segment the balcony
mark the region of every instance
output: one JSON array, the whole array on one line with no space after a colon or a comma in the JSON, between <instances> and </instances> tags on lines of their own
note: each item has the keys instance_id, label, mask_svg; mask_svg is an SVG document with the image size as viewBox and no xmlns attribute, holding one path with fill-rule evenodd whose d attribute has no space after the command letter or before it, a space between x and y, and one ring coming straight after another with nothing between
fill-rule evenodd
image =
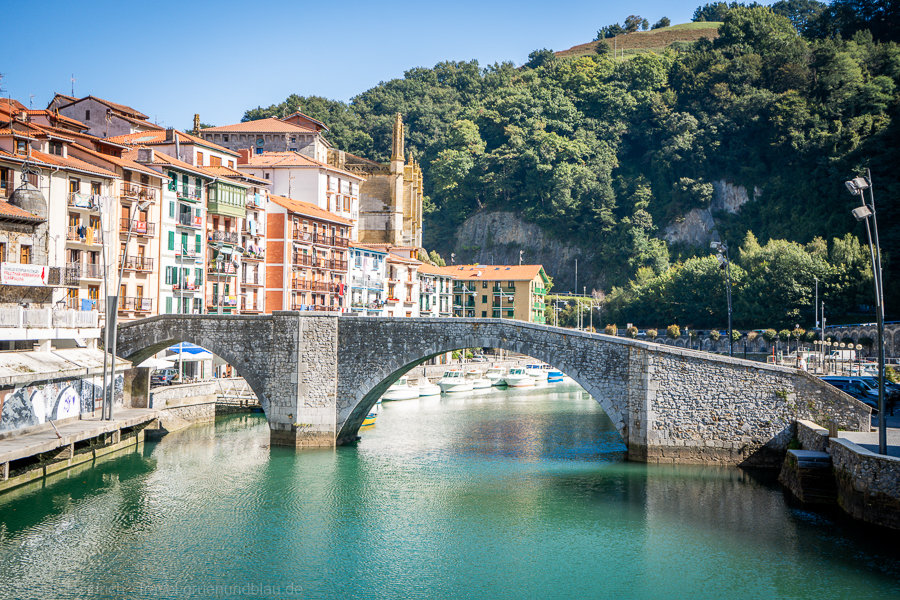
<instances>
[{"instance_id":1,"label":"balcony","mask_svg":"<svg viewBox=\"0 0 900 600\"><path fill-rule=\"evenodd\" d=\"M175 182L171 181L168 184L169 191L175 192L180 199L196 202L202 199L202 186L197 186L190 184L185 185L183 183L180 185Z\"/></svg>"},{"instance_id":2,"label":"balcony","mask_svg":"<svg viewBox=\"0 0 900 600\"><path fill-rule=\"evenodd\" d=\"M291 306L291 310L298 311L340 311L340 307L330 307L325 305L315 304L301 304L293 303Z\"/></svg>"},{"instance_id":3,"label":"balcony","mask_svg":"<svg viewBox=\"0 0 900 600\"><path fill-rule=\"evenodd\" d=\"M246 196L246 201L245 206L249 209L263 209L261 202L262 202L262 196L257 193L248 193Z\"/></svg>"},{"instance_id":4,"label":"balcony","mask_svg":"<svg viewBox=\"0 0 900 600\"><path fill-rule=\"evenodd\" d=\"M291 285L292 289L306 291L329 293L339 293L340 283L332 282L318 281L296 278L292 280Z\"/></svg>"},{"instance_id":5,"label":"balcony","mask_svg":"<svg viewBox=\"0 0 900 600\"><path fill-rule=\"evenodd\" d=\"M131 256L125 256L124 259L119 261L119 266L122 267L124 263L124 269L130 271L139 271L144 272L153 271L154 259L150 258Z\"/></svg>"},{"instance_id":6,"label":"balcony","mask_svg":"<svg viewBox=\"0 0 900 600\"><path fill-rule=\"evenodd\" d=\"M0 308L0 340L45 339L63 339L75 337L99 337L99 312L92 310L80 310L80 298L72 299L78 306L65 309L38 308L28 309L18 306ZM71 331L61 331L60 330L95 330L97 331L82 331L75 334Z\"/></svg>"},{"instance_id":7,"label":"balcony","mask_svg":"<svg viewBox=\"0 0 900 600\"><path fill-rule=\"evenodd\" d=\"M212 294L207 296L206 301L208 307L237 308L238 304L238 300L237 296Z\"/></svg>"},{"instance_id":8,"label":"balcony","mask_svg":"<svg viewBox=\"0 0 900 600\"><path fill-rule=\"evenodd\" d=\"M182 227L186 227L194 229L201 229L203 226L203 222L202 217L193 215L188 212L178 214L178 226Z\"/></svg>"},{"instance_id":9,"label":"balcony","mask_svg":"<svg viewBox=\"0 0 900 600\"><path fill-rule=\"evenodd\" d=\"M247 285L258 286L263 285L263 278L261 277L259 272L246 272L246 271L242 273L241 282L243 285Z\"/></svg>"},{"instance_id":10,"label":"balcony","mask_svg":"<svg viewBox=\"0 0 900 600\"><path fill-rule=\"evenodd\" d=\"M241 312L258 313L263 311L263 303L257 300L249 300L243 297L241 299L240 308Z\"/></svg>"},{"instance_id":11,"label":"balcony","mask_svg":"<svg viewBox=\"0 0 900 600\"><path fill-rule=\"evenodd\" d=\"M70 285L77 285L77 279L85 278L90 279L103 279L103 265L98 263L67 263L65 276L66 282Z\"/></svg>"},{"instance_id":12,"label":"balcony","mask_svg":"<svg viewBox=\"0 0 900 600\"><path fill-rule=\"evenodd\" d=\"M67 227L67 241L85 244L88 245L101 245L101 232L99 228L84 227L80 225L74 226L71 225Z\"/></svg>"},{"instance_id":13,"label":"balcony","mask_svg":"<svg viewBox=\"0 0 900 600\"><path fill-rule=\"evenodd\" d=\"M151 237L155 236L155 222L134 220L126 218L120 218L120 233L128 233L130 227L131 234L146 237Z\"/></svg>"},{"instance_id":14,"label":"balcony","mask_svg":"<svg viewBox=\"0 0 900 600\"><path fill-rule=\"evenodd\" d=\"M261 261L265 260L265 250L261 250L258 252L250 253L248 250L243 256L243 260L256 261Z\"/></svg>"},{"instance_id":15,"label":"balcony","mask_svg":"<svg viewBox=\"0 0 900 600\"><path fill-rule=\"evenodd\" d=\"M207 271L209 275L222 276L237 276L237 270L233 263L229 261L225 261L223 262L210 262L207 266Z\"/></svg>"},{"instance_id":16,"label":"balcony","mask_svg":"<svg viewBox=\"0 0 900 600\"><path fill-rule=\"evenodd\" d=\"M125 198L131 198L143 201L147 200L154 203L157 199L157 189L141 184L132 182L121 182L120 187L121 196Z\"/></svg>"},{"instance_id":17,"label":"balcony","mask_svg":"<svg viewBox=\"0 0 900 600\"><path fill-rule=\"evenodd\" d=\"M324 246L345 248L349 246L350 241L349 238L337 236L330 236L318 232L314 232L295 230L293 233L293 239L297 242L304 242Z\"/></svg>"},{"instance_id":18,"label":"balcony","mask_svg":"<svg viewBox=\"0 0 900 600\"><path fill-rule=\"evenodd\" d=\"M293 264L297 266L316 267L322 269L328 269L346 272L348 265L347 261L335 259L328 259L317 257L313 255L299 254L295 253L292 258Z\"/></svg>"},{"instance_id":19,"label":"balcony","mask_svg":"<svg viewBox=\"0 0 900 600\"><path fill-rule=\"evenodd\" d=\"M119 297L119 305L118 309L121 311L130 311L143 313L152 312L153 298L137 297Z\"/></svg>"},{"instance_id":20,"label":"balcony","mask_svg":"<svg viewBox=\"0 0 900 600\"><path fill-rule=\"evenodd\" d=\"M239 236L237 232L221 231L216 230L208 232L208 241L213 242L218 242L236 245L239 243Z\"/></svg>"},{"instance_id":21,"label":"balcony","mask_svg":"<svg viewBox=\"0 0 900 600\"><path fill-rule=\"evenodd\" d=\"M176 257L180 259L187 260L195 261L201 257L201 253L191 248L184 247L176 248Z\"/></svg>"},{"instance_id":22,"label":"balcony","mask_svg":"<svg viewBox=\"0 0 900 600\"><path fill-rule=\"evenodd\" d=\"M515 294L515 287L510 287L492 286L492 294Z\"/></svg>"},{"instance_id":23,"label":"balcony","mask_svg":"<svg viewBox=\"0 0 900 600\"><path fill-rule=\"evenodd\" d=\"M189 292L193 292L198 290L202 288L202 282L198 282L194 283L178 283L172 284L172 291Z\"/></svg>"},{"instance_id":24,"label":"balcony","mask_svg":"<svg viewBox=\"0 0 900 600\"><path fill-rule=\"evenodd\" d=\"M99 212L100 208L99 202L95 200L96 197L92 195L87 195L74 192L69 192L67 195L67 203L69 207L79 209L89 210Z\"/></svg>"}]
</instances>

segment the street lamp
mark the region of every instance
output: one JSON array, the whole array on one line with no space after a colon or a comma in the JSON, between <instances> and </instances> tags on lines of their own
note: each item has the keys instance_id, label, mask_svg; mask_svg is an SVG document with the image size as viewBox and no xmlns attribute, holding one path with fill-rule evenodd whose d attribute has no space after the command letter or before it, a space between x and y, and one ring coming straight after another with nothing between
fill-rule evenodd
<instances>
[{"instance_id":1,"label":"street lamp","mask_svg":"<svg viewBox=\"0 0 900 600\"><path fill-rule=\"evenodd\" d=\"M852 210L852 214L858 221L865 220L875 286L878 341L878 369L879 391L878 399L879 423L878 439L879 443L879 453L883 455L887 453L885 410L885 385L884 381L885 365L884 338L884 315L881 259L871 175L867 168L866 177L857 177L844 183L851 194L860 196L861 206ZM867 205L865 191L869 189L869 202Z\"/></svg>"},{"instance_id":2,"label":"street lamp","mask_svg":"<svg viewBox=\"0 0 900 600\"><path fill-rule=\"evenodd\" d=\"M729 355L733 357L732 313L731 287L730 274L730 262L727 245L723 242L712 241L709 247L716 251L716 257L720 265L720 269L724 270L726 275L726 291L728 315Z\"/></svg>"}]
</instances>

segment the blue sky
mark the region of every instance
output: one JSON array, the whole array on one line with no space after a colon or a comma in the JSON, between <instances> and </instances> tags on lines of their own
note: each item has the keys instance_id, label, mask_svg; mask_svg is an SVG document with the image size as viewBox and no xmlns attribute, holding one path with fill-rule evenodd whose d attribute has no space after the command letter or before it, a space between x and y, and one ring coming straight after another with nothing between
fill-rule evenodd
<instances>
[{"instance_id":1,"label":"blue sky","mask_svg":"<svg viewBox=\"0 0 900 600\"><path fill-rule=\"evenodd\" d=\"M443 60L478 60L481 65L505 61L523 64L532 50L543 48L560 50L592 40L600 26L623 21L629 14L638 14L652 23L665 15L674 23L688 22L700 0L674 3L657 0L635 0L627 3L598 1L438 2L400 0L393 2L292 2L269 0L204 2L161 0L154 2L100 1L64 2L50 0L23 11L8 11L0 63L3 93L28 104L32 94L34 108L44 108L56 92L70 93L73 73L77 97L90 94L137 108L164 126L189 127L196 111L204 122L221 125L239 121L246 109L280 102L290 94L317 95L346 101L380 82L399 77L413 66L430 67Z\"/></svg>"}]
</instances>

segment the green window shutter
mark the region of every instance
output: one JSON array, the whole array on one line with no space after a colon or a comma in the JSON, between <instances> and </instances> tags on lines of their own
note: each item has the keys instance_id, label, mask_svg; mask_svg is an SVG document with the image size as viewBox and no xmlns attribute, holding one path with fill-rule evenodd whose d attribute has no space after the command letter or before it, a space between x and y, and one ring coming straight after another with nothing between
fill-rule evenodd
<instances>
[{"instance_id":1,"label":"green window shutter","mask_svg":"<svg viewBox=\"0 0 900 600\"><path fill-rule=\"evenodd\" d=\"M172 311L172 297L167 297L166 300L166 313L171 315Z\"/></svg>"},{"instance_id":2,"label":"green window shutter","mask_svg":"<svg viewBox=\"0 0 900 600\"><path fill-rule=\"evenodd\" d=\"M187 250L189 246L189 237L187 233L182 233L181 238L181 247L183 251Z\"/></svg>"},{"instance_id":3,"label":"green window shutter","mask_svg":"<svg viewBox=\"0 0 900 600\"><path fill-rule=\"evenodd\" d=\"M169 184L170 191L177 191L177 184L178 178L176 173L171 171L170 170L169 175L169 176L171 180L170 185Z\"/></svg>"},{"instance_id":4,"label":"green window shutter","mask_svg":"<svg viewBox=\"0 0 900 600\"><path fill-rule=\"evenodd\" d=\"M170 279L171 277L171 267L167 266L165 272L165 284L168 284L167 285L171 283Z\"/></svg>"},{"instance_id":5,"label":"green window shutter","mask_svg":"<svg viewBox=\"0 0 900 600\"><path fill-rule=\"evenodd\" d=\"M175 232L173 231L169 231L168 234L168 250L171 250L170 251L175 249Z\"/></svg>"},{"instance_id":6,"label":"green window shutter","mask_svg":"<svg viewBox=\"0 0 900 600\"><path fill-rule=\"evenodd\" d=\"M174 219L175 217L175 202L171 201L169 203L169 217Z\"/></svg>"},{"instance_id":7,"label":"green window shutter","mask_svg":"<svg viewBox=\"0 0 900 600\"><path fill-rule=\"evenodd\" d=\"M199 253L202 249L202 239L201 234L196 234L195 237L195 251Z\"/></svg>"},{"instance_id":8,"label":"green window shutter","mask_svg":"<svg viewBox=\"0 0 900 600\"><path fill-rule=\"evenodd\" d=\"M201 217L201 209L199 208L195 208L194 216L198 218Z\"/></svg>"},{"instance_id":9,"label":"green window shutter","mask_svg":"<svg viewBox=\"0 0 900 600\"><path fill-rule=\"evenodd\" d=\"M195 283L199 286L202 282L202 269L196 267L195 272Z\"/></svg>"},{"instance_id":10,"label":"green window shutter","mask_svg":"<svg viewBox=\"0 0 900 600\"><path fill-rule=\"evenodd\" d=\"M185 193L186 192L188 187L190 184L190 179L188 175L187 174L183 174L182 178L184 189Z\"/></svg>"}]
</instances>

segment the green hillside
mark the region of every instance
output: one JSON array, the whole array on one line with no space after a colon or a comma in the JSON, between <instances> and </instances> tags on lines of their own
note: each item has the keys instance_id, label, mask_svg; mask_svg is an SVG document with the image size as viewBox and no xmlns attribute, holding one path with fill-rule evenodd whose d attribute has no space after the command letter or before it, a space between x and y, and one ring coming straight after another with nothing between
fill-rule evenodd
<instances>
[{"instance_id":1,"label":"green hillside","mask_svg":"<svg viewBox=\"0 0 900 600\"><path fill-rule=\"evenodd\" d=\"M676 25L669 27L646 31L640 31L629 34L625 34L606 39L611 47L628 56L646 52L661 52L675 44L690 44L702 38L715 39L719 37L718 28L722 23L716 22L696 22ZM568 58L595 54L597 41L593 41L575 46L567 50L556 52L557 57Z\"/></svg>"},{"instance_id":2,"label":"green hillside","mask_svg":"<svg viewBox=\"0 0 900 600\"><path fill-rule=\"evenodd\" d=\"M722 277L706 245L670 244L663 239L666 228L683 222L693 209L709 209L717 181L744 187L754 198L736 214L715 213L715 230L732 247L736 325L750 327L810 325L815 277L833 324L840 314L861 321L871 319L872 287L865 249L865 229L849 213L858 202L842 183L870 167L875 180L881 241L888 261L884 295L890 310L897 311L900 295L897 276L900 247L900 140L900 50L894 40L898 29L883 29L884 42L867 31L866 22L819 29L841 33L799 36L789 20L765 7L730 9L714 40L707 35L672 52L642 52L625 61L591 53L564 59L547 50L534 51L525 65L448 62L412 69L357 96L348 104L315 97L292 96L278 105L246 111L245 120L301 110L328 124L332 145L379 162L390 159L392 122L398 112L404 116L408 152L422 164L426 197L425 246L445 255L455 251L457 262L519 259L544 262L558 290L574 289L572 258L579 258L578 285L604 291L614 299L607 314L626 322L678 320L711 327L725 323ZM458 238L466 223L500 212L511 214L540 230L542 241L493 242L500 236ZM675 33L709 32L709 22L625 36L650 48ZM551 251L554 244L575 250Z\"/></svg>"}]
</instances>

